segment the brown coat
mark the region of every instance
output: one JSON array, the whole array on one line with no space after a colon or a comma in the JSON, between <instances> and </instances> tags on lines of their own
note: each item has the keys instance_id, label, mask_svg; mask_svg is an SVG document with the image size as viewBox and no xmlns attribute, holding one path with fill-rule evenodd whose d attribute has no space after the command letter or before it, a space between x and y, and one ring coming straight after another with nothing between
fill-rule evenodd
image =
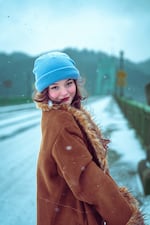
<instances>
[{"instance_id":1,"label":"brown coat","mask_svg":"<svg viewBox=\"0 0 150 225\"><path fill-rule=\"evenodd\" d=\"M78 110L69 106L51 106L39 104L39 107L43 109L42 118L42 138L38 161L37 174L37 225L100 225L104 224L111 225L142 225L144 224L142 216L138 208L137 203L133 196L124 188L119 188L109 174L107 166L106 154L106 150L102 140L101 134L97 127L92 120L89 114L84 109ZM100 160L96 161L95 152L99 159ZM100 168L98 165L100 162Z\"/></svg>"}]
</instances>

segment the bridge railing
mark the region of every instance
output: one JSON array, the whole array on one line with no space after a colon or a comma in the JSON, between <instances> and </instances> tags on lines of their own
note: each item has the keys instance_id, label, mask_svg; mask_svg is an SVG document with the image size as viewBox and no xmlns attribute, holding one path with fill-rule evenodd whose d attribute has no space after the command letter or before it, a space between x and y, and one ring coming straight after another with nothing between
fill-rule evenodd
<instances>
[{"instance_id":1,"label":"bridge railing","mask_svg":"<svg viewBox=\"0 0 150 225\"><path fill-rule=\"evenodd\" d=\"M121 97L116 97L116 100L120 107L122 111L128 120L130 124L136 131L144 147L149 148L150 146L150 106L131 100Z\"/></svg>"},{"instance_id":2,"label":"bridge railing","mask_svg":"<svg viewBox=\"0 0 150 225\"><path fill-rule=\"evenodd\" d=\"M133 100L129 100L122 97L116 97L116 100L122 111L128 120L131 126L136 130L137 134L146 150L146 158L141 160L138 165L138 171L142 182L145 195L150 195L150 106L145 105L134 101Z\"/></svg>"}]
</instances>

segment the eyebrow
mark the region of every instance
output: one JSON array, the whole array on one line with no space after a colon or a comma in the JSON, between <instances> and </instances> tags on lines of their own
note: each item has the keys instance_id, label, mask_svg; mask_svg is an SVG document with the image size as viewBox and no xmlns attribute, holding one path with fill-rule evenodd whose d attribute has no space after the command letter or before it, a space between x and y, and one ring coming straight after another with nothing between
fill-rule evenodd
<instances>
[{"instance_id":1,"label":"eyebrow","mask_svg":"<svg viewBox=\"0 0 150 225\"><path fill-rule=\"evenodd\" d=\"M58 82L56 82L52 84L49 86L58 85ZM66 82L70 80L74 80L70 78L66 80Z\"/></svg>"}]
</instances>

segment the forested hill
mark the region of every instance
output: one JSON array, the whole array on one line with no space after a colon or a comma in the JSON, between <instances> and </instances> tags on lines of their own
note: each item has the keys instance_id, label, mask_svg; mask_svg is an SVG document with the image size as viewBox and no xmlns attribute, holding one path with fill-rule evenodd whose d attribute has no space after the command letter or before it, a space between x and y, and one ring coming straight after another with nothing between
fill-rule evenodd
<instances>
[{"instance_id":1,"label":"forested hill","mask_svg":"<svg viewBox=\"0 0 150 225\"><path fill-rule=\"evenodd\" d=\"M34 59L37 58L18 52L20 53L16 53L10 54L0 53L0 88L1 96L5 96L6 92L4 91L2 87L7 88L7 94L12 94L9 90L9 86L11 87L15 80L15 84L18 85L13 87L19 91L22 82L27 83L29 87L25 89L27 95L31 95L33 87L34 79L32 73ZM81 50L68 48L62 50L67 53L74 59L79 70L81 74L86 80L86 89L91 95L95 94L94 90L98 75L97 72L98 65L103 61L107 61L113 60L114 66L117 70L119 67L119 58L107 54L103 52L90 51L85 49ZM137 64L125 59L124 64L124 69L127 74L127 81L126 92L127 96L136 100L141 101L145 101L145 95L144 88L146 84L150 82L150 59L146 61ZM13 92L14 94L17 90ZM20 92L17 93L20 94Z\"/></svg>"},{"instance_id":2,"label":"forested hill","mask_svg":"<svg viewBox=\"0 0 150 225\"><path fill-rule=\"evenodd\" d=\"M127 75L127 83L125 89L125 95L130 98L133 99L137 100L141 102L145 102L146 101L145 94L145 85L150 82L150 59L144 62L138 63L136 63L132 62L125 58L124 61L124 69ZM109 55L103 52L98 52L85 50L79 51L75 49L65 49L65 51L71 55L75 60L76 61L82 75L87 77L87 82L88 90L93 93L94 92L90 89L92 88L92 83L94 83L94 80L97 75L97 67L104 59L107 61L113 60L114 65L117 71L119 67L119 57L116 57L112 55Z\"/></svg>"}]
</instances>

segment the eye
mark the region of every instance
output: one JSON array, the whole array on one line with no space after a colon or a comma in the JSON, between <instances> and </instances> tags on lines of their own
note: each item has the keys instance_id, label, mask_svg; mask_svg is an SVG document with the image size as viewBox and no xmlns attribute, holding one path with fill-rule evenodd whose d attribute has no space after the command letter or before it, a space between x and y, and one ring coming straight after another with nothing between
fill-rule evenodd
<instances>
[{"instance_id":1,"label":"eye","mask_svg":"<svg viewBox=\"0 0 150 225\"><path fill-rule=\"evenodd\" d=\"M58 90L59 87L57 86L52 86L51 85L50 90Z\"/></svg>"},{"instance_id":2,"label":"eye","mask_svg":"<svg viewBox=\"0 0 150 225\"><path fill-rule=\"evenodd\" d=\"M73 80L68 80L67 82L67 86L71 86L74 82Z\"/></svg>"}]
</instances>

